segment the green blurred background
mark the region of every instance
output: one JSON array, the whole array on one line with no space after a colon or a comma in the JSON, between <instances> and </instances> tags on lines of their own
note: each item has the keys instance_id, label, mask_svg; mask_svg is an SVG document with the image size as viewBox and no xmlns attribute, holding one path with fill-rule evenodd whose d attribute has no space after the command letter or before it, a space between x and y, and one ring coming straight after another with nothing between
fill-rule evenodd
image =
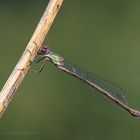
<instances>
[{"instance_id":1,"label":"green blurred background","mask_svg":"<svg viewBox=\"0 0 140 140\"><path fill-rule=\"evenodd\" d=\"M20 86L8 108L0 120L0 140L46 140L44 139L53 140L111 140L125 139L130 140L139 138L140 134L140 120L136 118L131 117L128 113L104 99L93 91L77 80L56 69L52 64L48 63L43 72L39 75L29 72ZM140 109L140 43L140 1L122 0L75 0L64 0L63 6L61 8L44 42L44 43L49 45L52 50L62 55L67 59L92 73L96 73L102 77L120 85L126 89L129 105L135 108ZM27 0L21 1L17 0L9 1L11 0L4 1L0 0L0 61L1 65L0 72L0 88L2 88L26 46L34 31L49 1L47 0ZM39 67L39 65L33 67Z\"/></svg>"}]
</instances>

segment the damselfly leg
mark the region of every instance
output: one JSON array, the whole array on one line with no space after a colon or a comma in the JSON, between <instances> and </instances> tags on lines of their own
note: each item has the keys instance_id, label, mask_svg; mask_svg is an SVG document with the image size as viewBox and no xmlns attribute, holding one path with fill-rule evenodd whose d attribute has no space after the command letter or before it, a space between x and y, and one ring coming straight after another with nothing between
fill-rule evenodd
<instances>
[{"instance_id":1,"label":"damselfly leg","mask_svg":"<svg viewBox=\"0 0 140 140\"><path fill-rule=\"evenodd\" d=\"M42 57L35 62L38 63L43 60L43 62L39 69L33 70L29 70L32 72L40 74L42 71L44 67L46 62L48 59L47 58L43 56L44 57Z\"/></svg>"}]
</instances>

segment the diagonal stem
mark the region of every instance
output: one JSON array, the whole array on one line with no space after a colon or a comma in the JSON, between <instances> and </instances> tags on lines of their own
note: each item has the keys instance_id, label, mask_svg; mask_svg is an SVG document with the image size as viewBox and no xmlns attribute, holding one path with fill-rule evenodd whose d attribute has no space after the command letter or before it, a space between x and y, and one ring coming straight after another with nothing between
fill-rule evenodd
<instances>
[{"instance_id":1,"label":"diagonal stem","mask_svg":"<svg viewBox=\"0 0 140 140\"><path fill-rule=\"evenodd\" d=\"M58 12L63 0L50 0L50 1L39 23L36 29L27 46L21 57L18 62L10 76L2 89L0 93L0 115L1 117L7 107L15 92L24 78L30 66L30 63L34 58L38 50L47 34L52 24L55 17Z\"/></svg>"}]
</instances>

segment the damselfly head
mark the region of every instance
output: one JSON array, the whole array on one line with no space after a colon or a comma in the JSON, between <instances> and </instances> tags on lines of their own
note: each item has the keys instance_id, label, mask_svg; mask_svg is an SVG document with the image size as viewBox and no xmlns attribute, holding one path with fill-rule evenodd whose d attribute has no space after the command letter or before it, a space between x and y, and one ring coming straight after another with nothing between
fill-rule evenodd
<instances>
[{"instance_id":1,"label":"damselfly head","mask_svg":"<svg viewBox=\"0 0 140 140\"><path fill-rule=\"evenodd\" d=\"M39 55L45 54L45 53L49 51L48 45L45 45L41 46L41 47L37 53Z\"/></svg>"}]
</instances>

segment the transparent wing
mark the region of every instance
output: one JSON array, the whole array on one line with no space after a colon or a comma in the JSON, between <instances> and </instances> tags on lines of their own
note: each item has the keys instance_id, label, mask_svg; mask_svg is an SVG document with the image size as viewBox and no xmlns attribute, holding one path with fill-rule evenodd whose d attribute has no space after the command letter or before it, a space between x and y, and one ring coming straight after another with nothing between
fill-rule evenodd
<instances>
[{"instance_id":1,"label":"transparent wing","mask_svg":"<svg viewBox=\"0 0 140 140\"><path fill-rule=\"evenodd\" d=\"M109 94L124 104L127 105L127 102L125 94L125 90L122 88L114 84L113 83L106 80L94 74L91 74L81 69L75 65L74 65L71 63L65 60L64 62L64 66L60 66L60 67L58 66L60 69L78 78L84 82L98 91L102 93L105 97L107 92L108 96Z\"/></svg>"}]
</instances>

